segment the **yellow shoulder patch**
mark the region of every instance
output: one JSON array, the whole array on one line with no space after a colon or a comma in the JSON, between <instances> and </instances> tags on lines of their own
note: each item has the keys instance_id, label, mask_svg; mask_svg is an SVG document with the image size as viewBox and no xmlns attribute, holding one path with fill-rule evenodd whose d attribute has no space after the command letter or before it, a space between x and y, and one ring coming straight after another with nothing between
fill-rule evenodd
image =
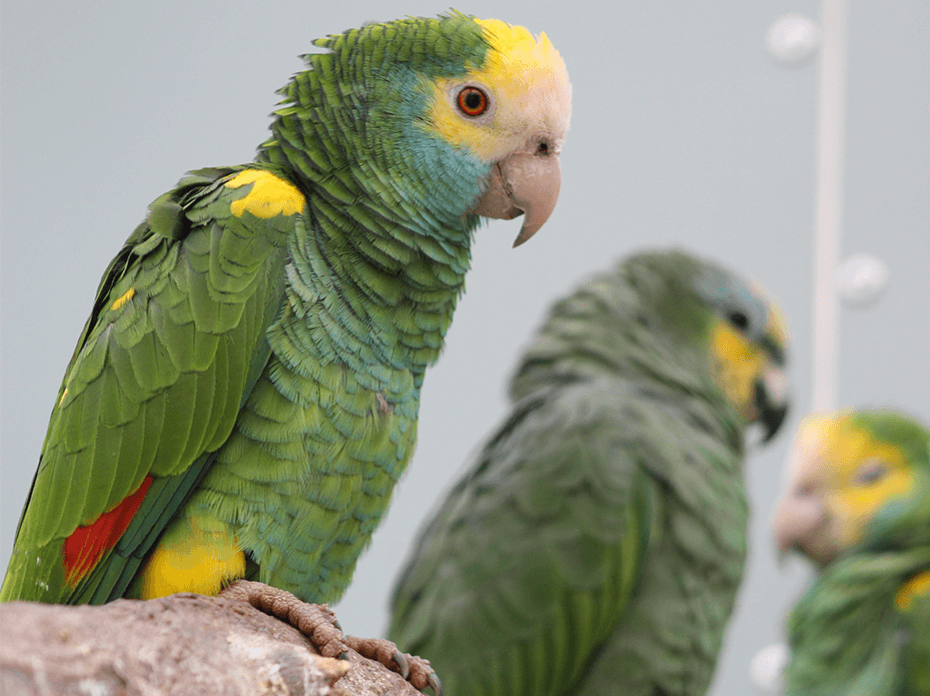
<instances>
[{"instance_id":1,"label":"yellow shoulder patch","mask_svg":"<svg viewBox=\"0 0 930 696\"><path fill-rule=\"evenodd\" d=\"M114 301L111 306L111 310L115 311L124 305L130 300L134 297L136 291L132 286L125 293Z\"/></svg>"},{"instance_id":2,"label":"yellow shoulder patch","mask_svg":"<svg viewBox=\"0 0 930 696\"><path fill-rule=\"evenodd\" d=\"M895 598L895 603L900 610L905 611L909 609L914 599L924 595L930 593L930 571L926 571L917 575L904 584L898 592Z\"/></svg>"},{"instance_id":3,"label":"yellow shoulder patch","mask_svg":"<svg viewBox=\"0 0 930 696\"><path fill-rule=\"evenodd\" d=\"M258 218L267 219L280 215L290 216L301 211L305 204L304 196L293 184L267 171L256 169L247 169L236 175L224 185L232 190L252 183L252 188L244 197L233 202L230 207L234 216L240 217L247 212Z\"/></svg>"}]
</instances>

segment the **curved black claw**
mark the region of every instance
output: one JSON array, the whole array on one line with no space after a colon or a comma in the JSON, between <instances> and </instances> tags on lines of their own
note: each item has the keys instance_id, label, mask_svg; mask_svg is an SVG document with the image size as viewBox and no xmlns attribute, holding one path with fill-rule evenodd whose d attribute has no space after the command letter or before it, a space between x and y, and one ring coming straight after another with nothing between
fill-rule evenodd
<instances>
[{"instance_id":1,"label":"curved black claw","mask_svg":"<svg viewBox=\"0 0 930 696\"><path fill-rule=\"evenodd\" d=\"M399 668L399 673L405 681L409 678L410 669L409 668L409 663L404 654L395 647L392 656L393 659Z\"/></svg>"},{"instance_id":2,"label":"curved black claw","mask_svg":"<svg viewBox=\"0 0 930 696\"><path fill-rule=\"evenodd\" d=\"M443 696L443 690L441 682L435 672L432 672L427 679L428 685L433 691L436 696Z\"/></svg>"}]
</instances>

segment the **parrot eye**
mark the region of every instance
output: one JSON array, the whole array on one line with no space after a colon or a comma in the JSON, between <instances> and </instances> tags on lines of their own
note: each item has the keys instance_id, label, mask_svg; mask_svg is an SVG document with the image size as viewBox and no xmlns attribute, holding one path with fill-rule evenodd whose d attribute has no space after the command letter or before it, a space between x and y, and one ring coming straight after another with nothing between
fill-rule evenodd
<instances>
[{"instance_id":1,"label":"parrot eye","mask_svg":"<svg viewBox=\"0 0 930 696\"><path fill-rule=\"evenodd\" d=\"M457 96L457 105L460 111L467 116L472 117L477 117L485 113L489 106L489 99L486 93L480 88L473 86L466 86L460 90Z\"/></svg>"},{"instance_id":2,"label":"parrot eye","mask_svg":"<svg viewBox=\"0 0 930 696\"><path fill-rule=\"evenodd\" d=\"M741 331L745 331L749 325L749 320L746 314L738 310L731 310L727 315L728 319L734 327Z\"/></svg>"},{"instance_id":3,"label":"parrot eye","mask_svg":"<svg viewBox=\"0 0 930 696\"><path fill-rule=\"evenodd\" d=\"M863 463L859 468L855 476L855 480L857 484L868 486L876 483L884 477L888 472L888 465L883 461L876 459L870 459Z\"/></svg>"}]
</instances>

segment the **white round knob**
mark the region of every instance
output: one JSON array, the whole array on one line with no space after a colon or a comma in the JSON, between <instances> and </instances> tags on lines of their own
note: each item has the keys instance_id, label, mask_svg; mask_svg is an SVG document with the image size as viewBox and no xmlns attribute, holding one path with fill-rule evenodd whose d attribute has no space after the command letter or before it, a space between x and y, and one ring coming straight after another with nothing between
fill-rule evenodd
<instances>
[{"instance_id":1,"label":"white round knob","mask_svg":"<svg viewBox=\"0 0 930 696\"><path fill-rule=\"evenodd\" d=\"M842 298L852 304L863 306L870 304L878 300L887 288L889 277L889 270L886 264L876 257L866 254L855 254L844 260L837 269L835 279L837 288Z\"/></svg>"},{"instance_id":2,"label":"white round knob","mask_svg":"<svg viewBox=\"0 0 930 696\"><path fill-rule=\"evenodd\" d=\"M761 649L753 658L750 665L750 673L753 684L762 695L769 696L780 696L784 691L782 673L790 658L790 654L787 644L774 644Z\"/></svg>"},{"instance_id":3,"label":"white round knob","mask_svg":"<svg viewBox=\"0 0 930 696\"><path fill-rule=\"evenodd\" d=\"M805 16L793 13L784 16L774 22L771 26L766 37L766 44L769 52L778 62L784 65L800 65L810 58L819 47L821 40L821 29L817 23Z\"/></svg>"}]
</instances>

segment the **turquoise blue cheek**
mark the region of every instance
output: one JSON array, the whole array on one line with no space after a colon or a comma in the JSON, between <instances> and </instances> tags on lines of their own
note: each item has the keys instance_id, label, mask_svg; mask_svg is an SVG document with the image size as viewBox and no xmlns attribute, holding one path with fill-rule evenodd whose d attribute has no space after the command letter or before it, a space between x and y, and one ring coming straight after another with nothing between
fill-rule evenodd
<instances>
[{"instance_id":1,"label":"turquoise blue cheek","mask_svg":"<svg viewBox=\"0 0 930 696\"><path fill-rule=\"evenodd\" d=\"M491 165L480 160L467 149L453 147L432 130L426 115L431 107L432 87L426 79L403 67L390 70L389 79L382 84L389 85L382 98L375 98L372 103L389 105L378 111L372 110L371 119L382 119L387 125L387 132L398 134L393 138L388 138L390 144L384 153L384 165L392 172L404 177L406 183L401 190L408 202L431 213L432 222L448 223L451 219L459 218L469 210L486 188Z\"/></svg>"}]
</instances>

